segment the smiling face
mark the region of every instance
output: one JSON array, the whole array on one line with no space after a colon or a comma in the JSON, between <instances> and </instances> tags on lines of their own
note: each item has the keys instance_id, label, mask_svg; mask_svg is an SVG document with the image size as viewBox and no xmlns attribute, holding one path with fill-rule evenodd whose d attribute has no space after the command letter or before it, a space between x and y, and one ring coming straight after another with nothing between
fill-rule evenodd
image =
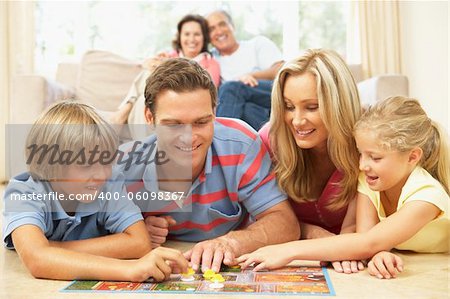
<instances>
[{"instance_id":1,"label":"smiling face","mask_svg":"<svg viewBox=\"0 0 450 299\"><path fill-rule=\"evenodd\" d=\"M69 196L76 196L77 199L81 198L83 199L77 201L82 202L89 202L95 198L95 196L99 194L108 178L110 178L112 171L112 164L104 165L98 163L83 165L79 165L75 163L62 167L57 179L50 181L53 191L60 193L65 195L65 199L69 199Z\"/></svg>"},{"instance_id":2,"label":"smiling face","mask_svg":"<svg viewBox=\"0 0 450 299\"><path fill-rule=\"evenodd\" d=\"M194 21L190 21L183 24L181 30L180 35L180 39L181 49L183 53L186 58L193 58L200 54L203 47L204 42L204 38L202 32L201 27L199 23Z\"/></svg>"},{"instance_id":3,"label":"smiling face","mask_svg":"<svg viewBox=\"0 0 450 299\"><path fill-rule=\"evenodd\" d=\"M387 150L380 146L380 142L378 136L369 129L362 129L355 132L355 138L358 149L360 153L359 169L365 173L366 181L370 189L376 191L395 191L399 192L405 183L418 161L417 150L402 152L394 150Z\"/></svg>"},{"instance_id":4,"label":"smiling face","mask_svg":"<svg viewBox=\"0 0 450 299\"><path fill-rule=\"evenodd\" d=\"M165 152L170 161L181 167L192 167L192 178L195 179L203 170L206 158L207 152L212 142L214 130L214 112L211 103L211 96L209 90L203 89L196 89L196 90L185 92L177 92L170 90L165 90L159 93L155 102L155 115L153 115L147 107L145 111L146 118L149 123L157 125L162 125L157 129L158 139L158 149Z\"/></svg>"},{"instance_id":5,"label":"smiling face","mask_svg":"<svg viewBox=\"0 0 450 299\"><path fill-rule=\"evenodd\" d=\"M234 29L232 25L224 14L220 12L215 12L210 14L207 18L208 25L211 44L219 51L221 55L229 55L238 49L239 45L236 40L234 34Z\"/></svg>"},{"instance_id":6,"label":"smiling face","mask_svg":"<svg viewBox=\"0 0 450 299\"><path fill-rule=\"evenodd\" d=\"M319 110L319 103L317 93L315 77L309 73L305 73L297 76L289 75L286 79L283 92L283 96L285 103L285 123L289 128L298 146L303 149L316 149L322 151L327 149L327 144L328 132L322 120Z\"/></svg>"}]
</instances>

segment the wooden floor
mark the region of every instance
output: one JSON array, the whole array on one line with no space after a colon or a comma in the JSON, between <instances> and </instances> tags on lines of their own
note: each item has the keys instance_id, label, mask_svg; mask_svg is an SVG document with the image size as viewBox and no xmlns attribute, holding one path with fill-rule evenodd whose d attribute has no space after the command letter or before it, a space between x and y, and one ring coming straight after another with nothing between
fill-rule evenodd
<instances>
[{"instance_id":1,"label":"wooden floor","mask_svg":"<svg viewBox=\"0 0 450 299\"><path fill-rule=\"evenodd\" d=\"M400 253L405 263L405 270L396 279L388 280L381 280L371 277L366 271L356 274L349 275L336 273L329 268L330 276L337 298L450 298L450 283L449 274L450 256L445 254L426 254ZM274 298L269 296L241 295L190 295L140 294L112 294L60 293L59 291L69 283L65 281L57 281L36 279L31 276L22 264L15 251L7 250L2 246L0 250L0 298L16 299L37 298L41 299L48 298L148 298L184 298L188 299L199 298L219 298L223 299L232 298ZM192 247L191 243L170 242L168 246L184 250ZM305 296L282 296L286 298L318 298ZM0 185L0 192L3 201L4 186Z\"/></svg>"}]
</instances>

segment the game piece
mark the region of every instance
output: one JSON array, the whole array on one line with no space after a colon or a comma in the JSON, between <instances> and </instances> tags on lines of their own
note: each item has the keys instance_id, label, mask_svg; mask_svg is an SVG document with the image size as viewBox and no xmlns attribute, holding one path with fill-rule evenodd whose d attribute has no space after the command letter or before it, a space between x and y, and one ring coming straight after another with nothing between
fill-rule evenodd
<instances>
[{"instance_id":1,"label":"game piece","mask_svg":"<svg viewBox=\"0 0 450 299\"><path fill-rule=\"evenodd\" d=\"M181 280L185 282L187 282L194 281L195 279L193 275L194 273L195 275L195 271L191 268L189 267L187 272L186 273L182 273Z\"/></svg>"},{"instance_id":2,"label":"game piece","mask_svg":"<svg viewBox=\"0 0 450 299\"><path fill-rule=\"evenodd\" d=\"M193 276L182 276L181 279L182 280L180 281L187 282L195 281L195 277Z\"/></svg>"},{"instance_id":3,"label":"game piece","mask_svg":"<svg viewBox=\"0 0 450 299\"><path fill-rule=\"evenodd\" d=\"M226 281L225 280L221 274L214 274L210 279L211 283L212 282L209 286L210 288L219 289L224 287L224 284L222 282Z\"/></svg>"},{"instance_id":4,"label":"game piece","mask_svg":"<svg viewBox=\"0 0 450 299\"><path fill-rule=\"evenodd\" d=\"M216 273L216 272L210 269L206 270L203 274L203 277L208 280L210 280Z\"/></svg>"}]
</instances>

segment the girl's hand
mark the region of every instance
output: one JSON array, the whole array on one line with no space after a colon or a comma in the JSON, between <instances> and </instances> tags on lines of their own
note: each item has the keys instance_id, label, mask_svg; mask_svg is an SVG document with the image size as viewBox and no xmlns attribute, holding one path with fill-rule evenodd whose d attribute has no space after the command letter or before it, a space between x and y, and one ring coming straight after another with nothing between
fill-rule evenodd
<instances>
[{"instance_id":1,"label":"girl's hand","mask_svg":"<svg viewBox=\"0 0 450 299\"><path fill-rule=\"evenodd\" d=\"M399 272L403 272L403 263L402 259L398 256L390 252L382 251L373 256L371 260L368 264L368 271L370 275L375 276L380 279L386 279L395 278Z\"/></svg>"},{"instance_id":2,"label":"girl's hand","mask_svg":"<svg viewBox=\"0 0 450 299\"><path fill-rule=\"evenodd\" d=\"M265 269L274 269L282 267L286 265L293 260L290 258L285 249L286 249L284 244L280 245L273 245L264 247L257 250L252 253L241 255L237 260L243 270L252 264L257 264L253 271L257 271Z\"/></svg>"}]
</instances>

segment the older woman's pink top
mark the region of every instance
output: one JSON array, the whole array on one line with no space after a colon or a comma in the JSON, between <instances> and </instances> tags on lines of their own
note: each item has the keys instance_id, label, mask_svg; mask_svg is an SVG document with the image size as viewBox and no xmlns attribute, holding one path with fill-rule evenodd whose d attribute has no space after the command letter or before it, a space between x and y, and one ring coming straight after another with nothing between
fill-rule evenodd
<instances>
[{"instance_id":1,"label":"older woman's pink top","mask_svg":"<svg viewBox=\"0 0 450 299\"><path fill-rule=\"evenodd\" d=\"M299 203L289 199L292 207L300 223L301 222L319 226L335 234L339 234L348 207L346 206L336 211L331 211L325 207L330 201L340 190L336 185L342 178L342 173L337 170L336 169L329 179L319 198L315 201L311 202ZM268 122L259 131L260 136L267 148L272 158L273 153L271 149L269 138L269 133L270 127Z\"/></svg>"},{"instance_id":2,"label":"older woman's pink top","mask_svg":"<svg viewBox=\"0 0 450 299\"><path fill-rule=\"evenodd\" d=\"M216 87L220 86L220 67L218 61L212 57L209 53L203 52L198 55L192 59L198 63L206 70L207 70L211 77ZM170 52L169 51L169 56L175 58L179 57L183 57L182 53L174 50Z\"/></svg>"}]
</instances>

